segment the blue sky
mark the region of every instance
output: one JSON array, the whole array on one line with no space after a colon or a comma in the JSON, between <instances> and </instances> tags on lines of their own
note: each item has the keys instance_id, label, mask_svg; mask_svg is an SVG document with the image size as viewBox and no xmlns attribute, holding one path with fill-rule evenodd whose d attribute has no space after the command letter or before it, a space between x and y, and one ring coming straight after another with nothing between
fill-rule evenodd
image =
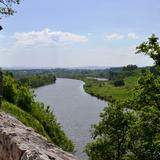
<instances>
[{"instance_id":1,"label":"blue sky","mask_svg":"<svg viewBox=\"0 0 160 160\"><path fill-rule=\"evenodd\" d=\"M159 19L160 11L160 0L100 0L47 0L43 1L35 0L24 0L20 5L16 7L17 13L11 17L3 17L0 22L4 29L0 33L0 53L1 57L0 62L0 66L15 67L69 67L92 66L117 66L131 64L136 64L140 66L152 65L152 60L145 56L135 55L135 47L141 42L146 40L153 33L159 36L160 23Z\"/></svg>"}]
</instances>

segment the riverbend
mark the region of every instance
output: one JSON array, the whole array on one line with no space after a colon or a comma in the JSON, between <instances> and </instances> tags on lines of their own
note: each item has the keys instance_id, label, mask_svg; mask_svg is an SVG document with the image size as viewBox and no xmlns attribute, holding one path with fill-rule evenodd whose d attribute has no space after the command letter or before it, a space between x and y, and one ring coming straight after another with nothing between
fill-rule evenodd
<instances>
[{"instance_id":1,"label":"riverbend","mask_svg":"<svg viewBox=\"0 0 160 160\"><path fill-rule=\"evenodd\" d=\"M36 99L42 102L46 105L48 105L53 109L58 121L62 126L65 132L73 141L75 145L76 153L75 153L79 158L84 160L88 158L84 152L83 152L86 144L91 140L90 135L91 124L96 123L98 122L100 113L107 104L105 101L100 100L95 97L93 97L86 93L83 89L84 82L78 80L59 78L57 78L56 83L51 85L46 86L35 89L35 94L37 95Z\"/></svg>"}]
</instances>

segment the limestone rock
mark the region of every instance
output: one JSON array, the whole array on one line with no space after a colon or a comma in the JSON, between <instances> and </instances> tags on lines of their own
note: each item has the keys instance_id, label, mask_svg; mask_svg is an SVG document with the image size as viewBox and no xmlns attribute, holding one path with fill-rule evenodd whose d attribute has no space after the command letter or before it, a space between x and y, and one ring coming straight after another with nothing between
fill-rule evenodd
<instances>
[{"instance_id":1,"label":"limestone rock","mask_svg":"<svg viewBox=\"0 0 160 160\"><path fill-rule=\"evenodd\" d=\"M47 142L47 139L40 135L34 132L34 130L25 126L19 121L15 118L3 112L0 112L0 160L79 160L75 156L71 154L64 151L53 144Z\"/></svg>"}]
</instances>

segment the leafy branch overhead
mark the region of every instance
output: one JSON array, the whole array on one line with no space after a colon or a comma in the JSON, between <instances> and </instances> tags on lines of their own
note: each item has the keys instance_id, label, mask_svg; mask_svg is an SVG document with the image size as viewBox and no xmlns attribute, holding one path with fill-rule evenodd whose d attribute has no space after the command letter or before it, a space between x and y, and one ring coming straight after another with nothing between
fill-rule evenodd
<instances>
[{"instance_id":1,"label":"leafy branch overhead","mask_svg":"<svg viewBox=\"0 0 160 160\"><path fill-rule=\"evenodd\" d=\"M152 35L149 39L148 37L148 41L146 42L141 43L137 48L136 46L137 52L138 53L142 53L146 55L148 55L154 60L156 65L160 66L160 45L159 38L154 35L156 34L152 34Z\"/></svg>"},{"instance_id":2,"label":"leafy branch overhead","mask_svg":"<svg viewBox=\"0 0 160 160\"><path fill-rule=\"evenodd\" d=\"M18 5L20 2L20 0L0 0L0 15L4 15L8 16L12 15L16 12L13 8L14 5Z\"/></svg>"}]
</instances>

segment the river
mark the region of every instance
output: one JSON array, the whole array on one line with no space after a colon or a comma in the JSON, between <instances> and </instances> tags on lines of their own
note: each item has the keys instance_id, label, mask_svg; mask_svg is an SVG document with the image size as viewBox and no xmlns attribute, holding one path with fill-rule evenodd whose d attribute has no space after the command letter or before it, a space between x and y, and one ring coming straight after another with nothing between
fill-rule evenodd
<instances>
[{"instance_id":1,"label":"river","mask_svg":"<svg viewBox=\"0 0 160 160\"><path fill-rule=\"evenodd\" d=\"M83 160L87 159L86 155L83 151L86 144L91 140L90 135L91 124L95 123L99 121L99 114L107 104L107 103L94 97L93 97L86 93L83 89L84 82L78 80L59 78L57 78L56 83L35 89L36 99L41 102L42 102L46 105L48 105L53 109L58 121L62 126L65 132L73 141L75 145L76 153L75 153L79 158Z\"/></svg>"}]
</instances>

